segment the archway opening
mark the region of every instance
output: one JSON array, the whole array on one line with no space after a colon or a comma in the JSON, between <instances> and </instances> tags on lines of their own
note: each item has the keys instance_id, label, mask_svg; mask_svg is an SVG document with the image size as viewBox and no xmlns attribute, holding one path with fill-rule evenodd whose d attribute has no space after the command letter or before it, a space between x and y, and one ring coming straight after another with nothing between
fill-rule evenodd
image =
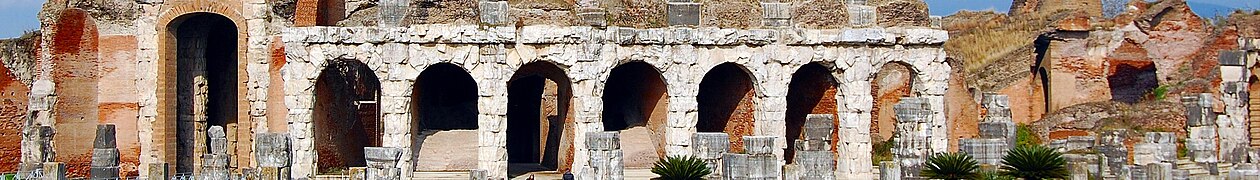
<instances>
[{"instance_id":1,"label":"archway opening","mask_svg":"<svg viewBox=\"0 0 1260 180\"><path fill-rule=\"evenodd\" d=\"M563 70L553 64L544 62L536 62L522 66L512 77L508 84L507 134L506 143L509 166L509 176L518 176L532 172L549 171L564 172L571 163L572 135L571 103L572 95L569 80Z\"/></svg>"},{"instance_id":2,"label":"archway opening","mask_svg":"<svg viewBox=\"0 0 1260 180\"><path fill-rule=\"evenodd\" d=\"M752 77L743 67L733 63L723 63L710 70L704 77L700 84L699 92L697 96L698 110L698 120L696 126L697 132L723 132L728 134L730 138L730 147L733 152L743 152L743 146L742 137L752 135L754 131L755 92Z\"/></svg>"},{"instance_id":3,"label":"archway opening","mask_svg":"<svg viewBox=\"0 0 1260 180\"><path fill-rule=\"evenodd\" d=\"M1159 81L1154 62L1149 60L1125 60L1113 59L1109 61L1111 68L1107 78L1109 87L1112 97L1112 101L1128 103L1136 103L1142 100L1147 99L1146 95L1159 87Z\"/></svg>"},{"instance_id":4,"label":"archway opening","mask_svg":"<svg viewBox=\"0 0 1260 180\"><path fill-rule=\"evenodd\" d=\"M412 117L416 122L412 129L413 133L413 150L416 171L435 171L468 170L477 168L478 148L478 88L476 82L464 69L452 64L437 64L431 66L422 72L418 77L412 93Z\"/></svg>"},{"instance_id":5,"label":"archway opening","mask_svg":"<svg viewBox=\"0 0 1260 180\"><path fill-rule=\"evenodd\" d=\"M787 164L793 164L796 150L796 140L805 138L804 129L808 126L815 126L806 124L806 119L809 114L826 114L832 116L833 121L828 124L833 130L829 137L830 151L837 152L836 145L838 141L838 122L838 104L837 100L838 84L827 67L816 63L804 65L794 73L790 82L787 97L787 110L785 117L786 128L785 132L787 145L784 154L784 159Z\"/></svg>"},{"instance_id":6,"label":"archway opening","mask_svg":"<svg viewBox=\"0 0 1260 180\"><path fill-rule=\"evenodd\" d=\"M371 69L361 62L353 60L330 60L316 80L314 109L313 116L315 145L317 156L318 174L338 174L344 172L350 167L362 167L366 165L364 154L364 147L380 147L383 134L379 114L380 82Z\"/></svg>"},{"instance_id":7,"label":"archway opening","mask_svg":"<svg viewBox=\"0 0 1260 180\"><path fill-rule=\"evenodd\" d=\"M893 142L895 134L897 121L894 106L904 97L912 97L913 82L915 75L911 67L900 63L891 62L886 64L880 68L874 76L871 82L871 91L874 101L871 112L871 120L870 127L872 147L872 162L875 163L892 160L892 148L896 142Z\"/></svg>"},{"instance_id":8,"label":"archway opening","mask_svg":"<svg viewBox=\"0 0 1260 180\"><path fill-rule=\"evenodd\" d=\"M182 16L181 20L172 23L169 29L173 30L176 45L177 99L177 144L176 173L189 173L195 169L194 165L200 156L208 152L209 142L205 131L211 126L222 126L230 134L235 134L237 125L240 99L238 89L242 79L238 75L238 49L237 28L233 21L221 15L209 13L195 13ZM229 138L229 149L234 149L236 140ZM229 156L236 150L229 150Z\"/></svg>"},{"instance_id":9,"label":"archway opening","mask_svg":"<svg viewBox=\"0 0 1260 180\"><path fill-rule=\"evenodd\" d=\"M651 168L654 162L665 155L665 139L664 128L667 121L668 99L665 82L658 70L649 64L642 62L631 62L612 69L602 97L604 102L602 116L605 131L620 131L620 146L624 155L623 163L626 168Z\"/></svg>"}]
</instances>

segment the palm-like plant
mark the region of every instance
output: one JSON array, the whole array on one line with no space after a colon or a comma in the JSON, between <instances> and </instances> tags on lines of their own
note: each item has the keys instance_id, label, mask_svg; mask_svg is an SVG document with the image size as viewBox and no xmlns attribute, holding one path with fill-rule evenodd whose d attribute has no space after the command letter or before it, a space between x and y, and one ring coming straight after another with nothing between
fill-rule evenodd
<instances>
[{"instance_id":1,"label":"palm-like plant","mask_svg":"<svg viewBox=\"0 0 1260 180\"><path fill-rule=\"evenodd\" d=\"M980 168L977 161L967 154L961 153L940 153L930 157L924 165L924 168L921 173L924 176L933 179L955 180L972 179L977 175L976 170Z\"/></svg>"},{"instance_id":2,"label":"palm-like plant","mask_svg":"<svg viewBox=\"0 0 1260 180\"><path fill-rule=\"evenodd\" d=\"M655 162L651 172L660 176L658 179L663 180L702 180L704 176L709 175L711 172L704 161L698 158L690 156L672 156L667 158L661 159Z\"/></svg>"},{"instance_id":3,"label":"palm-like plant","mask_svg":"<svg viewBox=\"0 0 1260 180\"><path fill-rule=\"evenodd\" d=\"M1066 178L1070 173L1066 167L1066 162L1061 153L1057 152L1053 149L1044 146L1036 145L1034 146L1020 146L1011 150L1003 158L1003 165L1001 174L1008 176L1020 178L1027 180L1056 179Z\"/></svg>"}]
</instances>

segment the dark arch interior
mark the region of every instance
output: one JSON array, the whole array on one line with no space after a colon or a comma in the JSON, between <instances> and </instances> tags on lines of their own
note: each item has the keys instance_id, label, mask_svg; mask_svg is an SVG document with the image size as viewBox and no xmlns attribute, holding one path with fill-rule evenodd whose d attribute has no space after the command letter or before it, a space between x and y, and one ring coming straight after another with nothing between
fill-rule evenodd
<instances>
[{"instance_id":1,"label":"dark arch interior","mask_svg":"<svg viewBox=\"0 0 1260 180\"><path fill-rule=\"evenodd\" d=\"M313 121L319 173L329 173L343 171L350 167L361 167L366 165L363 152L364 147L381 147L382 125L379 119L379 108L378 104L380 87L379 80L365 64L354 60L332 60L321 72L316 81L315 97L315 105Z\"/></svg>"},{"instance_id":2,"label":"dark arch interior","mask_svg":"<svg viewBox=\"0 0 1260 180\"><path fill-rule=\"evenodd\" d=\"M755 106L753 101L755 94L751 75L738 65L731 63L725 63L715 67L707 73L701 83L697 97L699 119L696 126L698 132L725 132L730 136L731 148L735 153L743 150L742 136L752 135L753 131Z\"/></svg>"},{"instance_id":3,"label":"dark arch interior","mask_svg":"<svg viewBox=\"0 0 1260 180\"><path fill-rule=\"evenodd\" d=\"M617 67L613 69L606 84L603 97L603 123L605 131L621 131L621 142L624 155L623 163L628 168L644 168L651 167L653 162L665 155L664 125L667 121L668 97L664 80L658 71L649 64L642 62L632 62Z\"/></svg>"},{"instance_id":4,"label":"dark arch interior","mask_svg":"<svg viewBox=\"0 0 1260 180\"><path fill-rule=\"evenodd\" d=\"M806 125L806 119L809 114L825 114L832 115L833 119L837 119L830 124L833 130L838 128L837 108L838 104L835 97L838 92L837 83L831 75L830 71L824 66L817 64L807 64L795 72L790 83L787 96L786 129L786 139L787 147L784 153L784 160L789 164L793 163L796 148L796 144L795 140L804 138L803 131ZM831 145L836 144L838 138L834 131L829 139L832 140ZM831 146L831 150L835 152L835 146Z\"/></svg>"},{"instance_id":5,"label":"dark arch interior","mask_svg":"<svg viewBox=\"0 0 1260 180\"><path fill-rule=\"evenodd\" d=\"M412 111L416 124L413 128L413 153L416 157L416 171L436 171L476 169L477 160L477 135L479 110L477 105L478 95L478 89L475 80L460 67L450 64L437 64L429 67L420 74L413 89L412 102Z\"/></svg>"},{"instance_id":6,"label":"dark arch interior","mask_svg":"<svg viewBox=\"0 0 1260 180\"><path fill-rule=\"evenodd\" d=\"M508 83L507 136L507 149L509 165L509 176L517 176L528 172L558 170L565 170L568 163L568 152L571 142L571 128L572 121L569 117L571 96L570 83L564 71L552 64L543 62L537 62L522 66L513 76Z\"/></svg>"},{"instance_id":7,"label":"dark arch interior","mask_svg":"<svg viewBox=\"0 0 1260 180\"><path fill-rule=\"evenodd\" d=\"M220 15L208 13L187 14L181 22L173 24L177 47L177 70L178 120L176 173L193 172L193 159L206 150L208 141L197 143L198 139L206 139L204 131L210 126L222 126L228 131L233 131L225 127L237 122L238 85L237 32L235 24L229 19Z\"/></svg>"}]
</instances>

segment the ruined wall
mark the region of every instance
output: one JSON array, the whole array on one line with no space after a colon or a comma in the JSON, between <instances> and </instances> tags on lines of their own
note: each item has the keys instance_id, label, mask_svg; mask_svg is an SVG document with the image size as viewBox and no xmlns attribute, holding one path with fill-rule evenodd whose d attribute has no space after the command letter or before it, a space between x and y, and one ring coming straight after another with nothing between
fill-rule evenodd
<instances>
[{"instance_id":1,"label":"ruined wall","mask_svg":"<svg viewBox=\"0 0 1260 180\"><path fill-rule=\"evenodd\" d=\"M21 139L26 115L29 87L20 81L9 68L0 66L0 157L5 157L0 159L0 171L12 172L18 170L19 160L21 156Z\"/></svg>"},{"instance_id":2,"label":"ruined wall","mask_svg":"<svg viewBox=\"0 0 1260 180\"><path fill-rule=\"evenodd\" d=\"M950 69L939 46L947 35L942 31L916 28L815 30L757 30L672 28L650 29L536 26L487 28L473 26L425 25L411 28L338 28L316 27L286 30L286 92L288 99L304 99L312 96L305 72L332 57L346 57L351 54L365 62L383 78L383 107L407 103L408 95L404 89L410 89L417 74L433 64L452 63L466 68L477 82L479 99L478 139L489 140L477 142L479 169L486 169L490 176L503 177L508 162L501 155L505 150L504 135L508 79L504 76L532 62L554 62L573 83L574 113L574 171L580 171L587 163L584 140L585 132L601 131L602 91L593 91L605 86L608 70L625 61L643 61L661 70L669 91L669 121L666 125L666 155L682 155L690 153L690 135L697 131L700 84L719 64L727 63L745 67L753 88L752 134L783 137L786 96L791 72L810 61L837 65L828 68L828 72L840 72L837 101L841 130L839 148L838 171L862 177L872 177L869 157L863 154L869 153L871 97L870 81L886 63L905 63L923 83L910 88L938 112L943 112L945 105L944 92ZM385 146L409 148L411 122L386 120ZM307 114L310 103L290 102L290 130L312 128ZM295 150L294 177L311 177L312 151ZM839 42L871 42L868 38L892 44L908 44L912 46L847 46ZM383 108L383 119L404 119L410 116L405 110ZM945 128L944 113L933 113L928 118L928 125ZM933 152L947 151L948 140L941 138L928 143ZM294 133L295 146L313 143L306 134ZM881 35L852 39L838 34L868 32ZM929 132L934 137L946 137L947 130ZM346 32L337 36L346 38L330 38L327 32ZM777 148L787 142L776 140ZM777 149L774 154L781 156L783 149ZM836 44L818 48L819 44ZM582 43L600 44L588 47ZM639 44L658 44L644 47Z\"/></svg>"},{"instance_id":3,"label":"ruined wall","mask_svg":"<svg viewBox=\"0 0 1260 180\"><path fill-rule=\"evenodd\" d=\"M915 74L907 65L893 63L882 66L872 81L872 94L875 98L874 106L872 111L871 132L875 141L883 141L892 138L895 131L897 121L895 112L893 107L903 98L912 96L912 86L914 82Z\"/></svg>"}]
</instances>

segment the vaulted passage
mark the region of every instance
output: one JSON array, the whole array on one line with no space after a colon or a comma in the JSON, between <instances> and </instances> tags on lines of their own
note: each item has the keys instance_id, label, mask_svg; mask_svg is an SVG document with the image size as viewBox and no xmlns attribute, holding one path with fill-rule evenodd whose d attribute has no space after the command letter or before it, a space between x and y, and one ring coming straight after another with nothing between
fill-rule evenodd
<instances>
[{"instance_id":1,"label":"vaulted passage","mask_svg":"<svg viewBox=\"0 0 1260 180\"><path fill-rule=\"evenodd\" d=\"M1110 60L1111 69L1107 78L1113 101L1129 103L1135 103L1144 99L1147 94L1158 88L1159 84L1155 65L1153 61L1145 60Z\"/></svg>"},{"instance_id":2,"label":"vaulted passage","mask_svg":"<svg viewBox=\"0 0 1260 180\"><path fill-rule=\"evenodd\" d=\"M725 132L730 136L731 148L733 152L743 152L742 136L752 135L754 130L754 114L755 109L754 98L755 94L752 77L743 67L733 63L724 63L715 67L706 74L701 82L697 98L699 119L696 126L697 132Z\"/></svg>"},{"instance_id":3,"label":"vaulted passage","mask_svg":"<svg viewBox=\"0 0 1260 180\"><path fill-rule=\"evenodd\" d=\"M315 146L317 153L318 172L322 174L344 172L349 167L361 167L366 166L363 151L364 147L381 147L382 125L379 119L379 108L378 104L380 87L379 80L365 64L354 60L334 60L329 62L316 80L315 91L315 106L313 115Z\"/></svg>"},{"instance_id":4,"label":"vaulted passage","mask_svg":"<svg viewBox=\"0 0 1260 180\"><path fill-rule=\"evenodd\" d=\"M208 143L205 131L211 126L224 126L227 134L235 134L237 126L249 126L237 124L239 96L238 87L244 78L238 76L238 49L237 29L232 21L220 15L205 13L198 13L181 16L182 22L173 22L170 29L176 30L175 35L178 48L176 53L177 61L176 69L178 82L176 85L178 98L177 117L177 148L176 171L180 173L193 171L196 158L208 151ZM229 136L229 149L235 149L236 141ZM229 150L230 155L235 150Z\"/></svg>"},{"instance_id":5,"label":"vaulted passage","mask_svg":"<svg viewBox=\"0 0 1260 180\"><path fill-rule=\"evenodd\" d=\"M623 162L626 168L650 168L654 162L665 155L665 149L664 128L667 121L667 107L668 99L666 86L663 78L657 69L644 62L632 62L617 67L613 69L606 84L603 97L604 105L602 117L605 131L621 131L621 147L624 158Z\"/></svg>"},{"instance_id":6,"label":"vaulted passage","mask_svg":"<svg viewBox=\"0 0 1260 180\"><path fill-rule=\"evenodd\" d=\"M796 147L795 140L804 138L803 129L805 129L806 117L810 114L826 114L837 117L837 83L827 68L818 64L807 64L796 71L793 75L789 87L787 97L786 128L786 141L787 145L784 154L784 159L787 164L793 164ZM837 131L833 131L830 138L831 142L831 151L836 152L835 144L839 141ZM832 118L836 120L830 124L834 129L838 129L838 124L839 118Z\"/></svg>"},{"instance_id":7,"label":"vaulted passage","mask_svg":"<svg viewBox=\"0 0 1260 180\"><path fill-rule=\"evenodd\" d=\"M477 168L478 148L478 90L476 82L464 69L452 64L437 64L429 67L420 74L413 89L412 102L412 112L415 123L412 130L413 138L412 144L416 171L433 171L468 170Z\"/></svg>"},{"instance_id":8,"label":"vaulted passage","mask_svg":"<svg viewBox=\"0 0 1260 180\"><path fill-rule=\"evenodd\" d=\"M896 142L893 142L897 121L894 106L900 102L901 98L911 96L915 74L910 67L904 64L892 62L888 63L881 67L873 77L871 83L872 87L871 92L875 102L872 107L870 130L872 146L872 155L873 163L877 163L881 161L892 160L892 154L891 149Z\"/></svg>"},{"instance_id":9,"label":"vaulted passage","mask_svg":"<svg viewBox=\"0 0 1260 180\"><path fill-rule=\"evenodd\" d=\"M570 87L570 82L563 70L553 64L545 62L536 62L522 66L512 77L508 83L507 136L507 147L509 166L509 176L515 176L530 172L555 170L560 173L566 170L571 162L570 152L572 141L572 119L570 118L572 93Z\"/></svg>"},{"instance_id":10,"label":"vaulted passage","mask_svg":"<svg viewBox=\"0 0 1260 180\"><path fill-rule=\"evenodd\" d=\"M57 161L65 162L69 170L68 175L72 177L85 177L91 160L92 143L84 143L79 139L94 138L95 128L99 121L98 104L98 83L100 76L97 72L98 64L97 44L98 38L96 28L86 12L78 9L69 9L62 12L57 22L52 37L51 48L52 52L52 79L55 84L54 92L58 99L54 106L57 133L54 138Z\"/></svg>"}]
</instances>

